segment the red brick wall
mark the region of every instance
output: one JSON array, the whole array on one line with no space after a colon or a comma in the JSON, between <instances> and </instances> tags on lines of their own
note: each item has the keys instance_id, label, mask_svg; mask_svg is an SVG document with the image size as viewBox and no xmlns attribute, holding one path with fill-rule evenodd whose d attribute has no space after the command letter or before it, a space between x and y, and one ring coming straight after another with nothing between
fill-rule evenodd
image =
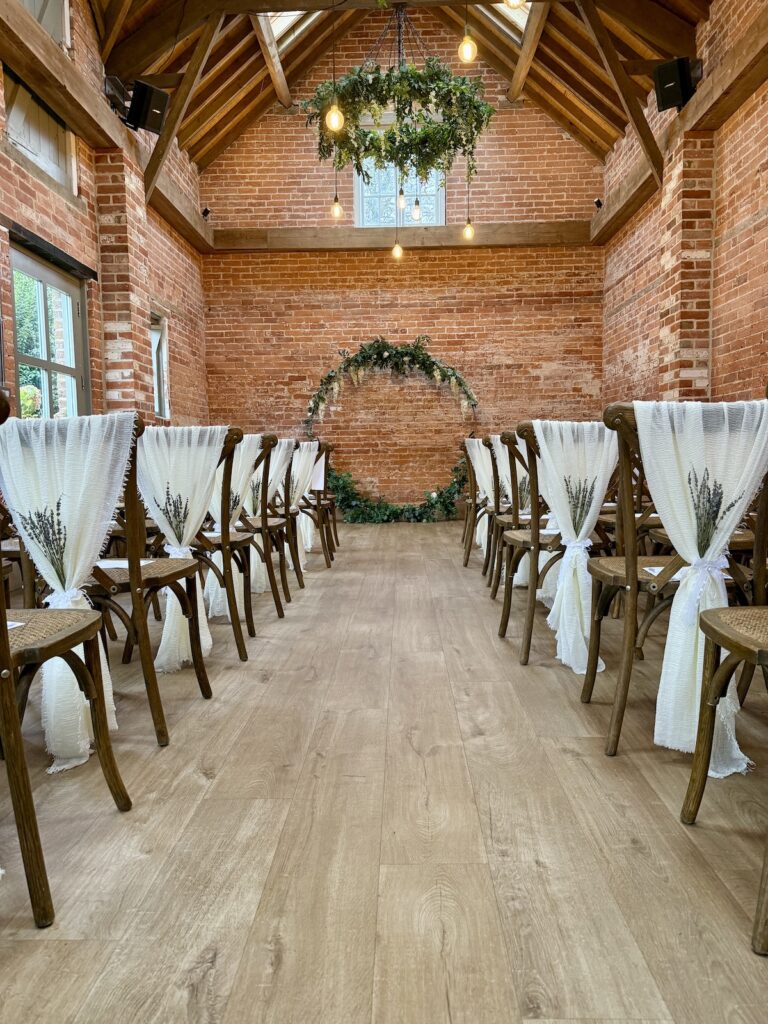
<instances>
[{"instance_id":1,"label":"red brick wall","mask_svg":"<svg viewBox=\"0 0 768 1024\"><path fill-rule=\"evenodd\" d=\"M207 422L201 257L152 211L146 209L141 171L118 153L95 152L81 141L77 142L78 195L71 195L17 155L17 151L4 138L5 114L0 73L0 214L49 242L99 273L99 281L86 284L85 295L91 365L92 410L138 407L149 420L153 419L152 380L149 328L151 311L167 315L169 322L171 416L175 422ZM91 10L87 0L71 0L71 58L101 95L103 73ZM9 233L0 225L0 310L4 328L5 380L12 385L15 379ZM193 201L198 202L197 168L175 146L166 163L169 174ZM144 132L138 143L145 151L155 140Z\"/></svg>"},{"instance_id":2,"label":"red brick wall","mask_svg":"<svg viewBox=\"0 0 768 1024\"><path fill-rule=\"evenodd\" d=\"M712 397L718 400L764 397L768 376L768 89L767 85L717 133L715 151L717 189L715 215L715 254L713 284L713 348Z\"/></svg>"},{"instance_id":3,"label":"red brick wall","mask_svg":"<svg viewBox=\"0 0 768 1024\"><path fill-rule=\"evenodd\" d=\"M505 430L527 415L587 418L600 410L602 253L598 248L566 249L487 249L409 252L399 265L386 252L259 255L233 254L206 258L204 269L209 396L212 421L237 422L246 429L299 434L308 401L323 373L339 363L339 348L355 349L379 333L395 343L426 333L432 337L431 352L465 374L480 400L478 423L463 422L459 406L448 390L415 378L399 383L380 375L357 388L350 384L317 431L338 447L335 460L373 492L398 500L419 499L425 489L446 483L462 437L471 431ZM413 443L422 450L414 457Z\"/></svg>"},{"instance_id":4,"label":"red brick wall","mask_svg":"<svg viewBox=\"0 0 768 1024\"><path fill-rule=\"evenodd\" d=\"M766 142L768 138L768 91L765 87L715 135L690 136L666 159L664 193L656 195L605 248L604 399L708 397L724 400L762 396L768 374L768 276L766 256ZM709 19L698 27L698 49L705 62L705 73L710 73L765 9L763 0L713 0ZM641 157L634 132L630 131L609 156L606 166L606 191L619 186L628 169ZM657 132L674 114L658 115L653 98L648 109L649 120Z\"/></svg>"},{"instance_id":5,"label":"red brick wall","mask_svg":"<svg viewBox=\"0 0 768 1024\"><path fill-rule=\"evenodd\" d=\"M482 77L486 98L498 111L477 149L478 173L471 187L472 217L475 222L589 218L594 211L592 202L602 191L602 169L598 162L531 103L514 109L503 101L509 84L481 61L467 68L457 58L458 40L428 11L414 11L411 15L424 40L427 51L441 57L458 73ZM201 177L201 201L212 209L211 222L220 227L331 225L329 209L334 192L334 175L330 164L319 165L316 154L316 128L305 127L306 116L299 111L289 112L278 106L240 137ZM378 13L367 16L337 47L336 67L339 74L362 62L375 43L389 14ZM446 183L446 223L464 222L466 214L466 189L463 164L456 164ZM295 104L311 95L319 82L332 78L331 55L314 66L308 77L292 91ZM339 175L339 195L347 216L344 223L352 224L352 170Z\"/></svg>"}]
</instances>

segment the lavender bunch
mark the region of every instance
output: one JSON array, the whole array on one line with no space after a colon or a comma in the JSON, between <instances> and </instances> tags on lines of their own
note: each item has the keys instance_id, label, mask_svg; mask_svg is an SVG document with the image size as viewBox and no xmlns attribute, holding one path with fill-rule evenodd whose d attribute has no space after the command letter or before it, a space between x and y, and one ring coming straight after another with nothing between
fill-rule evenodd
<instances>
[{"instance_id":1,"label":"lavender bunch","mask_svg":"<svg viewBox=\"0 0 768 1024\"><path fill-rule=\"evenodd\" d=\"M20 514L20 521L23 528L44 552L62 586L66 587L66 579L64 561L64 556L67 539L67 529L61 520L61 507L62 499L60 496L54 509L45 508L26 514Z\"/></svg>"},{"instance_id":2,"label":"lavender bunch","mask_svg":"<svg viewBox=\"0 0 768 1024\"><path fill-rule=\"evenodd\" d=\"M165 503L161 504L157 498L155 502L168 522L175 537L180 545L183 541L184 530L189 514L189 504L188 499L183 499L182 494L171 495L169 483L166 483Z\"/></svg>"},{"instance_id":3,"label":"lavender bunch","mask_svg":"<svg viewBox=\"0 0 768 1024\"><path fill-rule=\"evenodd\" d=\"M254 514L258 514L260 510L261 494L261 480L251 480L251 492Z\"/></svg>"},{"instance_id":4,"label":"lavender bunch","mask_svg":"<svg viewBox=\"0 0 768 1024\"><path fill-rule=\"evenodd\" d=\"M715 533L721 521L727 514L741 499L742 495L732 501L726 508L722 509L724 495L722 484L715 480L710 483L709 469L706 468L700 480L694 468L688 473L688 484L693 504L696 521L698 554L703 557L710 546Z\"/></svg>"},{"instance_id":5,"label":"lavender bunch","mask_svg":"<svg viewBox=\"0 0 768 1024\"><path fill-rule=\"evenodd\" d=\"M229 504L229 518L232 519L241 504L241 498L240 494L230 489Z\"/></svg>"},{"instance_id":6,"label":"lavender bunch","mask_svg":"<svg viewBox=\"0 0 768 1024\"><path fill-rule=\"evenodd\" d=\"M528 475L523 475L518 482L518 489L519 507L521 511L529 508L531 496L530 480Z\"/></svg>"},{"instance_id":7,"label":"lavender bunch","mask_svg":"<svg viewBox=\"0 0 768 1024\"><path fill-rule=\"evenodd\" d=\"M573 526L576 534L580 533L593 500L597 477L593 478L591 484L587 478L578 480L574 483L569 475L564 478L565 487L569 503Z\"/></svg>"}]
</instances>

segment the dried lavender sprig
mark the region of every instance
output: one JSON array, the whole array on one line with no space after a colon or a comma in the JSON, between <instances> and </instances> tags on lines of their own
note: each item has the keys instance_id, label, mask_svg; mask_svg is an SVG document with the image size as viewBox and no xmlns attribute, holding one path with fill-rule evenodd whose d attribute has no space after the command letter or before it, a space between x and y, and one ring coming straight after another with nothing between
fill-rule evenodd
<instances>
[{"instance_id":1,"label":"dried lavender sprig","mask_svg":"<svg viewBox=\"0 0 768 1024\"><path fill-rule=\"evenodd\" d=\"M22 527L44 552L62 586L66 587L66 579L64 557L67 539L67 529L61 520L61 509L62 497L59 498L54 509L50 509L46 506L41 510L36 510L19 516Z\"/></svg>"}]
</instances>

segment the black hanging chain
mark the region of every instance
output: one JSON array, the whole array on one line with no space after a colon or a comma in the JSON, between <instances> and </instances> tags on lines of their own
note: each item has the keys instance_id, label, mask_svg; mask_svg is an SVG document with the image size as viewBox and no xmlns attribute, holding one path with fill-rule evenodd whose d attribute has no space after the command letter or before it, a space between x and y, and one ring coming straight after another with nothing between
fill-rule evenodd
<instances>
[{"instance_id":1,"label":"black hanging chain","mask_svg":"<svg viewBox=\"0 0 768 1024\"><path fill-rule=\"evenodd\" d=\"M396 4L371 49L362 62L362 66L373 65L380 65L386 42L390 39L388 50L389 58L388 67L403 67L407 62L407 49L410 48L412 63L416 63L419 55L426 62L427 53L422 39L407 12L405 4Z\"/></svg>"}]
</instances>

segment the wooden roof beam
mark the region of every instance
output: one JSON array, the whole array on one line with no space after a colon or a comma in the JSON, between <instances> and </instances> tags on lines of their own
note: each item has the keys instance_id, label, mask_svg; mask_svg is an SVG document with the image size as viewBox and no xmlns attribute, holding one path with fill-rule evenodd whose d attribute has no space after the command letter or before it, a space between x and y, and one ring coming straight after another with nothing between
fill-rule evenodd
<instances>
[{"instance_id":1,"label":"wooden roof beam","mask_svg":"<svg viewBox=\"0 0 768 1024\"><path fill-rule=\"evenodd\" d=\"M101 53L102 62L106 63L119 37L132 4L133 0L110 0L103 17L104 25L104 30L102 38Z\"/></svg>"},{"instance_id":2,"label":"wooden roof beam","mask_svg":"<svg viewBox=\"0 0 768 1024\"><path fill-rule=\"evenodd\" d=\"M510 101L516 101L522 94L529 71L534 59L551 7L551 3L547 1L533 6L530 11L526 23L520 56L516 65L512 81L507 95Z\"/></svg>"},{"instance_id":3,"label":"wooden roof beam","mask_svg":"<svg viewBox=\"0 0 768 1024\"><path fill-rule=\"evenodd\" d=\"M623 68L608 31L602 21L595 5L595 0L576 0L576 4L585 23L589 28L606 67L612 78L628 118L638 135L639 141L651 167L656 182L661 186L664 170L664 160L660 149L646 118L641 104L632 90L629 78Z\"/></svg>"},{"instance_id":4,"label":"wooden roof beam","mask_svg":"<svg viewBox=\"0 0 768 1024\"><path fill-rule=\"evenodd\" d=\"M251 14L250 19L259 43L277 98L282 105L287 108L292 106L292 99L281 61L277 43L270 20L269 15L255 15Z\"/></svg>"},{"instance_id":5,"label":"wooden roof beam","mask_svg":"<svg viewBox=\"0 0 768 1024\"><path fill-rule=\"evenodd\" d=\"M191 96L206 63L217 34L223 21L223 15L213 15L205 26L181 83L174 95L161 133L156 143L144 173L145 192L147 199L151 197L166 159L171 150L175 138L186 112Z\"/></svg>"},{"instance_id":6,"label":"wooden roof beam","mask_svg":"<svg viewBox=\"0 0 768 1024\"><path fill-rule=\"evenodd\" d=\"M675 56L696 57L696 28L656 0L594 0L597 6L628 26L636 35L660 49L661 53L669 53Z\"/></svg>"}]
</instances>

